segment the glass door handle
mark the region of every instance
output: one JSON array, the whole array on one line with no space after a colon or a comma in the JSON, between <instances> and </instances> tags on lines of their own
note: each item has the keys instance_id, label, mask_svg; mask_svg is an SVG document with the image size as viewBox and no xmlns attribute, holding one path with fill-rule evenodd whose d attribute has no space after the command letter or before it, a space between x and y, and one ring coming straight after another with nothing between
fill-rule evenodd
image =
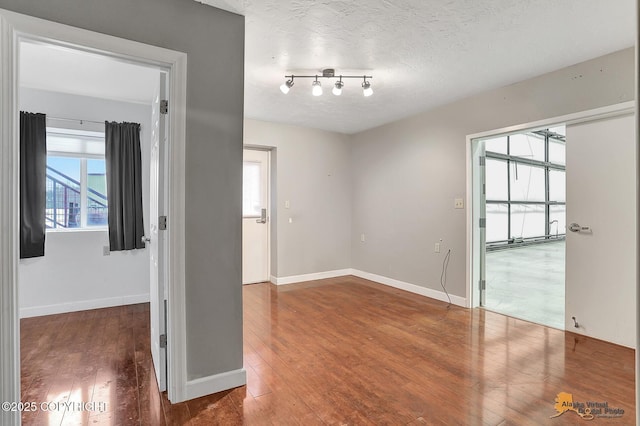
<instances>
[{"instance_id":1,"label":"glass door handle","mask_svg":"<svg viewBox=\"0 0 640 426\"><path fill-rule=\"evenodd\" d=\"M261 209L261 217L255 221L258 223L262 223L263 224L267 222L266 208L262 208L264 209Z\"/></svg>"}]
</instances>

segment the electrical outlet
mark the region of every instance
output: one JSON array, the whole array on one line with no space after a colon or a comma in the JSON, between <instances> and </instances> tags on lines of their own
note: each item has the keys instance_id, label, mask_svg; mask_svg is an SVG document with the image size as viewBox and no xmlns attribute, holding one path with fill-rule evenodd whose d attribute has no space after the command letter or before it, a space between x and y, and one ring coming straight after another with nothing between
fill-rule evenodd
<instances>
[{"instance_id":1,"label":"electrical outlet","mask_svg":"<svg viewBox=\"0 0 640 426\"><path fill-rule=\"evenodd\" d=\"M441 247L439 242L437 242L436 244L435 242L434 251L436 253L440 253L440 249Z\"/></svg>"},{"instance_id":2,"label":"electrical outlet","mask_svg":"<svg viewBox=\"0 0 640 426\"><path fill-rule=\"evenodd\" d=\"M454 201L454 208L457 209L463 209L464 207L464 202L462 198L455 198Z\"/></svg>"},{"instance_id":3,"label":"electrical outlet","mask_svg":"<svg viewBox=\"0 0 640 426\"><path fill-rule=\"evenodd\" d=\"M110 254L110 250L109 246L103 246L103 256L109 256Z\"/></svg>"},{"instance_id":4,"label":"electrical outlet","mask_svg":"<svg viewBox=\"0 0 640 426\"><path fill-rule=\"evenodd\" d=\"M363 232L361 235L361 242L365 242L366 240L365 235Z\"/></svg>"}]
</instances>

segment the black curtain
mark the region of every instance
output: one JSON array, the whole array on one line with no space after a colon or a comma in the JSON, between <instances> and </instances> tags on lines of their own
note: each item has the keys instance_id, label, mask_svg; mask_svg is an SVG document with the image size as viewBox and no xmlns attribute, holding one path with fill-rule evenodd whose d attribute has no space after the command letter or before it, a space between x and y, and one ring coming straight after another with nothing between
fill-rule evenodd
<instances>
[{"instance_id":1,"label":"black curtain","mask_svg":"<svg viewBox=\"0 0 640 426\"><path fill-rule=\"evenodd\" d=\"M20 118L20 258L28 258L44 256L45 242L46 178L46 163L47 159L46 138L46 114L30 113L20 111Z\"/></svg>"},{"instance_id":2,"label":"black curtain","mask_svg":"<svg viewBox=\"0 0 640 426\"><path fill-rule=\"evenodd\" d=\"M105 149L108 207L108 222L110 250L116 251L145 248L143 240L144 232L142 202L142 183L140 137L140 125L136 123L125 123L105 122Z\"/></svg>"}]
</instances>

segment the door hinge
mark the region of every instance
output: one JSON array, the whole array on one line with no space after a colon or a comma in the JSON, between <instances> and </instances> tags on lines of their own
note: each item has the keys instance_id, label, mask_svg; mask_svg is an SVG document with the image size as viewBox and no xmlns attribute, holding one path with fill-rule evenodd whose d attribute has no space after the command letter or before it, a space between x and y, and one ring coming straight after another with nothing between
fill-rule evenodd
<instances>
[{"instance_id":1,"label":"door hinge","mask_svg":"<svg viewBox=\"0 0 640 426\"><path fill-rule=\"evenodd\" d=\"M160 103L160 113L163 114L167 114L168 112L168 108L169 104L168 100L161 100Z\"/></svg>"},{"instance_id":2,"label":"door hinge","mask_svg":"<svg viewBox=\"0 0 640 426\"><path fill-rule=\"evenodd\" d=\"M159 216L158 221L158 228L161 230L166 230L167 228L167 216Z\"/></svg>"},{"instance_id":3,"label":"door hinge","mask_svg":"<svg viewBox=\"0 0 640 426\"><path fill-rule=\"evenodd\" d=\"M167 338L166 334L162 334L161 336L160 334L160 348L166 348L167 346Z\"/></svg>"},{"instance_id":4,"label":"door hinge","mask_svg":"<svg viewBox=\"0 0 640 426\"><path fill-rule=\"evenodd\" d=\"M482 228L486 228L486 218L480 218L479 221L479 227Z\"/></svg>"},{"instance_id":5,"label":"door hinge","mask_svg":"<svg viewBox=\"0 0 640 426\"><path fill-rule=\"evenodd\" d=\"M484 156L480 156L479 159L479 165L481 166L485 166L486 162L486 157Z\"/></svg>"},{"instance_id":6,"label":"door hinge","mask_svg":"<svg viewBox=\"0 0 640 426\"><path fill-rule=\"evenodd\" d=\"M479 282L480 290L486 290L486 280L480 280Z\"/></svg>"}]
</instances>

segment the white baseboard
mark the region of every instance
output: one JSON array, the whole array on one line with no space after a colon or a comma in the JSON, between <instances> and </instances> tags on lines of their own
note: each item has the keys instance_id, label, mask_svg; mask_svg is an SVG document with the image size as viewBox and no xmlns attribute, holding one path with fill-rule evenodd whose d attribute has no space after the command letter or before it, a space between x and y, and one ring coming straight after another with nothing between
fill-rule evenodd
<instances>
[{"instance_id":1,"label":"white baseboard","mask_svg":"<svg viewBox=\"0 0 640 426\"><path fill-rule=\"evenodd\" d=\"M413 284L374 274L354 269L352 269L351 274L358 277L366 279L392 287L438 300L448 302L447 296L444 292L427 288ZM463 307L467 307L467 302L466 298L449 294L452 304Z\"/></svg>"},{"instance_id":2,"label":"white baseboard","mask_svg":"<svg viewBox=\"0 0 640 426\"><path fill-rule=\"evenodd\" d=\"M297 283L315 280L338 277L347 275L351 275L352 269L343 269L341 270L337 270L306 274L293 276L281 277L271 277L271 282L277 285L281 285Z\"/></svg>"},{"instance_id":3,"label":"white baseboard","mask_svg":"<svg viewBox=\"0 0 640 426\"><path fill-rule=\"evenodd\" d=\"M133 295L98 299L86 300L56 304L31 307L26 307L20 308L20 318L24 318L63 313L102 308L150 302L150 294L140 294L138 295Z\"/></svg>"},{"instance_id":4,"label":"white baseboard","mask_svg":"<svg viewBox=\"0 0 640 426\"><path fill-rule=\"evenodd\" d=\"M344 269L338 270L277 278L271 275L271 282L278 285L292 284L301 282L352 275L392 287L438 300L448 302L447 295L442 291L431 289L379 275L366 272L355 269ZM467 307L467 300L463 297L453 295L449 295L451 299L451 303L458 306Z\"/></svg>"},{"instance_id":5,"label":"white baseboard","mask_svg":"<svg viewBox=\"0 0 640 426\"><path fill-rule=\"evenodd\" d=\"M240 369L205 377L187 381L186 388L186 401L237 387L242 386L246 384L246 369Z\"/></svg>"},{"instance_id":6,"label":"white baseboard","mask_svg":"<svg viewBox=\"0 0 640 426\"><path fill-rule=\"evenodd\" d=\"M278 284L277 283L278 278L272 275L270 277L270 282L274 284Z\"/></svg>"}]
</instances>

